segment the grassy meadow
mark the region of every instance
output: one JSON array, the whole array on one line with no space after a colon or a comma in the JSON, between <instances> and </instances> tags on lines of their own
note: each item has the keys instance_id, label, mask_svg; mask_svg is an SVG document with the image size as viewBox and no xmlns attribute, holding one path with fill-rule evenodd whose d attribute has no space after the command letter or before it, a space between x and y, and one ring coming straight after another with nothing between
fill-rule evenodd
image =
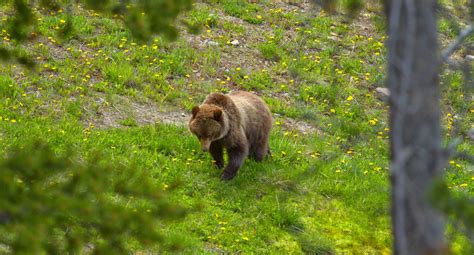
<instances>
[{"instance_id":1,"label":"grassy meadow","mask_svg":"<svg viewBox=\"0 0 474 255\"><path fill-rule=\"evenodd\" d=\"M0 64L0 152L3 156L9 149L40 139L51 145L58 154L70 149L86 161L99 150L106 161L131 166L155 179L168 194L172 202L193 210L184 219L163 224L166 239L181 244L185 254L332 254L389 254L391 250L388 127L388 107L374 89L384 87L386 55L383 11L375 4L370 5L352 21L343 13L328 14L304 1L262 1L255 3L233 0L197 1L192 11L182 15L181 19L200 28L200 33L192 34L182 28L178 40L171 42L159 37L147 43L135 41L119 19L104 16L82 8L72 8L73 33L64 39L58 35L67 18L64 10L53 12L35 8L38 29L22 50L32 55L37 64L33 71L16 64ZM219 170L213 167L210 155L201 152L198 141L186 128L190 110L212 92L228 92L234 90L254 91L266 101L275 117L270 142L272 156L259 163L247 159L234 180L221 183ZM461 72L444 70L441 76L443 93L442 118L445 141L465 135L474 123L474 105ZM470 194L474 192L474 168L465 161L454 159L446 169L450 187L453 191ZM458 29L441 17L439 24L442 46L454 39ZM464 254L468 241L452 228L448 228L454 254ZM473 140L465 139L458 148L474 154ZM12 44L8 33L2 29L0 44ZM144 252L141 248L130 245L135 252ZM6 23L8 16L1 16L0 24ZM0 14L10 7L2 6Z\"/></svg>"}]
</instances>

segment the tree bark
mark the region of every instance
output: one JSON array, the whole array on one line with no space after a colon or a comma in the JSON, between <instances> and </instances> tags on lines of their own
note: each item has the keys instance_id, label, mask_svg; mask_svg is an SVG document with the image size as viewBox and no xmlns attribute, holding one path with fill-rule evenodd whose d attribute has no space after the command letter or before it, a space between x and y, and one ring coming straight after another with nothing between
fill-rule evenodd
<instances>
[{"instance_id":1,"label":"tree bark","mask_svg":"<svg viewBox=\"0 0 474 255\"><path fill-rule=\"evenodd\" d=\"M438 78L439 70L439 58L437 38L437 29L435 8L437 0L386 0L386 10L388 21L389 38L388 43L388 78L387 82L390 93L390 127L392 202L392 219L394 242L394 254L441 254L445 252L444 228L444 220L441 214L430 205L427 196L434 180L442 176L443 164L443 151L441 147L440 111L439 102L440 91Z\"/></svg>"}]
</instances>

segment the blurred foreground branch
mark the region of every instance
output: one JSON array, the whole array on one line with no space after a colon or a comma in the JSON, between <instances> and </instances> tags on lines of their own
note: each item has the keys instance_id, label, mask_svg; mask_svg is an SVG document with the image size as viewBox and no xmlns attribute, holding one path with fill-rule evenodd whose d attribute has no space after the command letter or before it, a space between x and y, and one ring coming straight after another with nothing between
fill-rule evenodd
<instances>
[{"instance_id":1,"label":"blurred foreground branch","mask_svg":"<svg viewBox=\"0 0 474 255\"><path fill-rule=\"evenodd\" d=\"M143 247L165 249L161 231L164 221L183 217L185 211L180 207L175 206L168 202L161 187L140 170L122 165L113 165L98 155L84 162L67 153L58 156L47 144L37 142L20 148L14 148L0 164L0 254L5 246L10 254L82 254L86 251L96 254L126 254L130 252L129 244L132 242Z\"/></svg>"},{"instance_id":2,"label":"blurred foreground branch","mask_svg":"<svg viewBox=\"0 0 474 255\"><path fill-rule=\"evenodd\" d=\"M471 24L461 31L455 41L453 42L447 47L442 51L441 57L443 62L448 60L451 55L459 48L462 43L470 34L474 33L474 24Z\"/></svg>"}]
</instances>

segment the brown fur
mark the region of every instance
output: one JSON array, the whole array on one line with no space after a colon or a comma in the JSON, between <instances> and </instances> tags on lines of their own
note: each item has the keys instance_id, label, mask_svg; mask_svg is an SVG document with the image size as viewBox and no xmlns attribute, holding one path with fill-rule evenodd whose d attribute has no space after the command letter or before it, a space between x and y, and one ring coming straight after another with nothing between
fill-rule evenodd
<instances>
[{"instance_id":1,"label":"brown fur","mask_svg":"<svg viewBox=\"0 0 474 255\"><path fill-rule=\"evenodd\" d=\"M242 91L237 91L226 95L219 93L211 93L200 106L195 106L192 110L192 116L189 122L189 128L191 132L197 136L200 141L202 150L210 152L216 163L217 167L221 168L224 166L223 153L225 147L229 157L229 161L224 170L221 178L224 180L229 180L235 177L245 158L249 156L253 158L257 161L263 160L266 155L270 153L268 142L270 132L272 124L272 118L271 113L264 101L257 96L251 93Z\"/></svg>"}]
</instances>

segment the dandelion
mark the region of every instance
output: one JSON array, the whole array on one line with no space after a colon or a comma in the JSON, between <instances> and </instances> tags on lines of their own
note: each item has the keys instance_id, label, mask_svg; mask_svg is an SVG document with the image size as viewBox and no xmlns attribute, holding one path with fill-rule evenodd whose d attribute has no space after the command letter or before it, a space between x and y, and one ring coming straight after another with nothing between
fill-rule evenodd
<instances>
[{"instance_id":1,"label":"dandelion","mask_svg":"<svg viewBox=\"0 0 474 255\"><path fill-rule=\"evenodd\" d=\"M335 113L337 111L335 109L331 108L330 111L331 113Z\"/></svg>"},{"instance_id":2,"label":"dandelion","mask_svg":"<svg viewBox=\"0 0 474 255\"><path fill-rule=\"evenodd\" d=\"M469 185L467 183L463 183L463 184L458 185L461 187L467 187Z\"/></svg>"},{"instance_id":3,"label":"dandelion","mask_svg":"<svg viewBox=\"0 0 474 255\"><path fill-rule=\"evenodd\" d=\"M258 19L262 19L262 16L261 15L257 15L256 18Z\"/></svg>"},{"instance_id":4,"label":"dandelion","mask_svg":"<svg viewBox=\"0 0 474 255\"><path fill-rule=\"evenodd\" d=\"M249 239L248 237L244 236L241 238L246 241L250 240Z\"/></svg>"},{"instance_id":5,"label":"dandelion","mask_svg":"<svg viewBox=\"0 0 474 255\"><path fill-rule=\"evenodd\" d=\"M10 121L11 123L15 123L18 122L14 119L11 119Z\"/></svg>"},{"instance_id":6,"label":"dandelion","mask_svg":"<svg viewBox=\"0 0 474 255\"><path fill-rule=\"evenodd\" d=\"M352 101L354 99L353 96L349 96L345 99L348 101Z\"/></svg>"}]
</instances>

